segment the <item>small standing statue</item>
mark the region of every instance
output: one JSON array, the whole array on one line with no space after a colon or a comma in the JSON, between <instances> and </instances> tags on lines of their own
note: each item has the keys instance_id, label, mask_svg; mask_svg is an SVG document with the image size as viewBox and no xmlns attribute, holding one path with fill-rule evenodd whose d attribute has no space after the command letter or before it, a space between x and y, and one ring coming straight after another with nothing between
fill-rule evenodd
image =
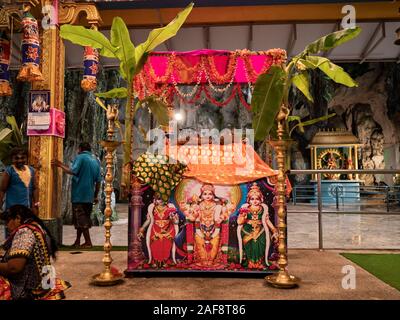
<instances>
[{"instance_id":1,"label":"small standing statue","mask_svg":"<svg viewBox=\"0 0 400 320\"><path fill-rule=\"evenodd\" d=\"M278 243L278 231L270 220L269 217L269 213L267 205L263 203L264 199L263 195L257 183L253 183L248 193L246 203L241 207L237 221L238 225L237 234L239 243L240 263L244 263L249 269L262 269L269 265L268 259L271 239L274 243Z\"/></svg>"},{"instance_id":2,"label":"small standing statue","mask_svg":"<svg viewBox=\"0 0 400 320\"><path fill-rule=\"evenodd\" d=\"M188 221L194 223L194 245L195 263L200 267L215 267L218 263L217 256L220 250L221 230L222 224L228 217L226 213L226 207L220 202L224 202L215 195L215 187L211 184L205 184L201 187L199 198L192 199L188 204L183 204L184 209L183 211Z\"/></svg>"},{"instance_id":3,"label":"small standing statue","mask_svg":"<svg viewBox=\"0 0 400 320\"><path fill-rule=\"evenodd\" d=\"M139 230L138 238L140 240L145 237L148 254L148 264L152 263L158 267L162 267L167 266L172 263L171 260L176 264L175 251L176 253L176 246L174 240L175 237L178 232L178 228L179 218L175 206L171 203L166 203L159 197L156 194L153 203L149 205L146 220ZM146 235L145 232L147 227Z\"/></svg>"},{"instance_id":4,"label":"small standing statue","mask_svg":"<svg viewBox=\"0 0 400 320\"><path fill-rule=\"evenodd\" d=\"M354 168L353 164L351 159L348 159L347 162L346 168L349 170L353 170ZM349 180L353 180L353 175L354 174L351 173L347 174L348 181Z\"/></svg>"},{"instance_id":5,"label":"small standing statue","mask_svg":"<svg viewBox=\"0 0 400 320\"><path fill-rule=\"evenodd\" d=\"M118 106L115 104L111 104L113 105L108 105L107 108L106 116L108 121L108 127L107 132L108 140L112 140L113 138L115 121L118 117Z\"/></svg>"}]
</instances>

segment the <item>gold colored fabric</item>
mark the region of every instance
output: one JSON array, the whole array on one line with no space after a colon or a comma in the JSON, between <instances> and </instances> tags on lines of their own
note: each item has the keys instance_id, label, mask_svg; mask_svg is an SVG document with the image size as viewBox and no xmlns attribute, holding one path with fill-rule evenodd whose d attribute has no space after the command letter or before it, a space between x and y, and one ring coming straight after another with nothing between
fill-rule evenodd
<instances>
[{"instance_id":1,"label":"gold colored fabric","mask_svg":"<svg viewBox=\"0 0 400 320\"><path fill-rule=\"evenodd\" d=\"M27 64L29 65L23 65L21 68L17 77L17 80L22 81L29 82L40 81L44 81L44 79L41 72L40 71L38 66L31 64Z\"/></svg>"},{"instance_id":2,"label":"gold colored fabric","mask_svg":"<svg viewBox=\"0 0 400 320\"><path fill-rule=\"evenodd\" d=\"M277 172L269 167L258 155L250 145L240 144L216 145L181 145L183 146L169 145L168 148L170 157L187 164L188 169L184 173L184 177L195 178L205 183L223 185L234 185L249 182L267 177L276 176Z\"/></svg>"}]
</instances>

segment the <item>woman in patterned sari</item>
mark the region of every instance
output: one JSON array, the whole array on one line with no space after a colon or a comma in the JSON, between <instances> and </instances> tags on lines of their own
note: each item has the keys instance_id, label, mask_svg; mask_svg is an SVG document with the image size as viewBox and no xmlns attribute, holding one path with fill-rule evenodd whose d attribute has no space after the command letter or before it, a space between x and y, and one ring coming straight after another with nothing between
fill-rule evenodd
<instances>
[{"instance_id":1,"label":"woman in patterned sari","mask_svg":"<svg viewBox=\"0 0 400 320\"><path fill-rule=\"evenodd\" d=\"M59 279L55 278L55 273L54 269L51 265L51 256L54 260L57 249L57 246L55 241L41 219L34 215L30 209L22 205L15 205L4 211L0 217L5 222L10 234L3 246L5 254L0 263L0 300L56 300L64 298L64 290L70 287L70 284Z\"/></svg>"}]
</instances>

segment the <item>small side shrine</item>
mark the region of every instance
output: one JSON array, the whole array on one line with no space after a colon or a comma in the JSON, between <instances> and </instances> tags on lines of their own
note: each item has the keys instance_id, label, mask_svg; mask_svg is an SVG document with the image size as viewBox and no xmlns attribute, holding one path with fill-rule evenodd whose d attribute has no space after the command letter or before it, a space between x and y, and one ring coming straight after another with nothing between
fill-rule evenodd
<instances>
[{"instance_id":1,"label":"small side shrine","mask_svg":"<svg viewBox=\"0 0 400 320\"><path fill-rule=\"evenodd\" d=\"M311 163L312 169L326 169L337 170L341 169L358 170L358 149L361 145L358 139L350 132L343 129L328 129L326 130L321 130L315 134L308 147L311 152ZM358 174L348 174L326 173L322 175L322 201L326 203L334 203L339 200L342 203L360 201L360 182ZM315 185L314 191L315 197L315 201L317 201L317 176L315 173L311 182Z\"/></svg>"}]
</instances>

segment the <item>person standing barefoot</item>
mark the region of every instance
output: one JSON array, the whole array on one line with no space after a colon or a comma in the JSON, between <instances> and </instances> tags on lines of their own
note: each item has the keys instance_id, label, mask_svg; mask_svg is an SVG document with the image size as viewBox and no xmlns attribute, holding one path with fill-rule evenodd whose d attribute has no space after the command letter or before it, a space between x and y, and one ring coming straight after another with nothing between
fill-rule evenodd
<instances>
[{"instance_id":1,"label":"person standing barefoot","mask_svg":"<svg viewBox=\"0 0 400 320\"><path fill-rule=\"evenodd\" d=\"M92 226L91 215L93 204L98 202L98 194L100 189L101 175L100 165L99 161L91 152L90 144L86 142L82 142L79 146L79 153L73 161L71 168L64 164L60 161L55 159L52 160L52 165L60 168L66 173L72 175L71 199L73 215L73 223L77 231L76 240L72 246L83 248L92 248L92 243L89 230ZM85 241L83 245L80 245L80 240L83 233Z\"/></svg>"}]
</instances>

